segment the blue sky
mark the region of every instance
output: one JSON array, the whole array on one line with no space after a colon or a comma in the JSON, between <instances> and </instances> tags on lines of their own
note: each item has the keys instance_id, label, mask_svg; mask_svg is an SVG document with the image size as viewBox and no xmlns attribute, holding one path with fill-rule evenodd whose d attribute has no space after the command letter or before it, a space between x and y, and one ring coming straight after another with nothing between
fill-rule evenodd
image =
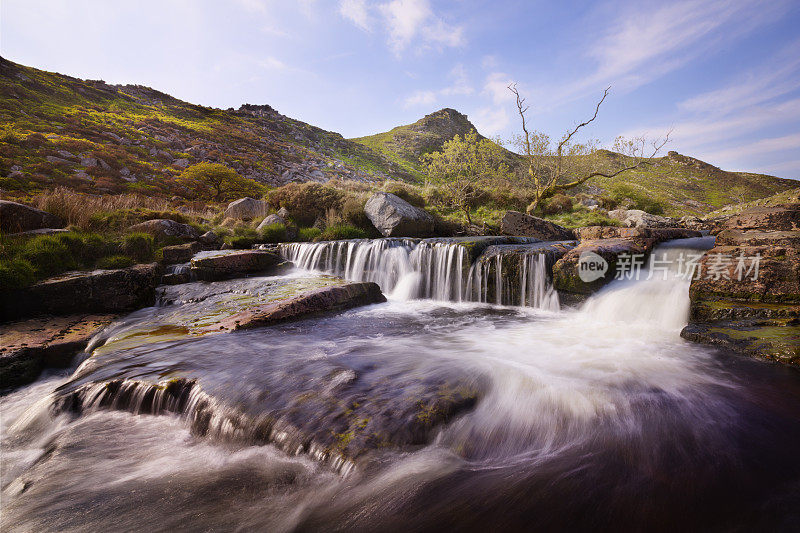
<instances>
[{"instance_id":1,"label":"blue sky","mask_svg":"<svg viewBox=\"0 0 800 533\"><path fill-rule=\"evenodd\" d=\"M246 103L268 103L286 115L353 137L384 131L446 106L466 113L483 135L508 137L518 130L518 117L507 84L514 80L529 100L534 127L555 136L589 115L607 85L612 91L589 135L609 144L616 135L660 135L672 128L670 148L729 170L747 170L800 179L800 3L795 0L743 1L554 1L316 0L234 0L230 1L168 0L128 2L77 0L3 0L0 6L0 48L4 57L27 65L84 78L148 85L190 102L226 108Z\"/></svg>"}]
</instances>

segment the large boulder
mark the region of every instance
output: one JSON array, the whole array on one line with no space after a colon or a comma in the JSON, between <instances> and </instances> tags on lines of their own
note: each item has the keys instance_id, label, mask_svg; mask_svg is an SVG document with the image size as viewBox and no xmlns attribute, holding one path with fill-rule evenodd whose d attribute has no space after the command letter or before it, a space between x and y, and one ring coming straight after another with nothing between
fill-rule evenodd
<instances>
[{"instance_id":1,"label":"large boulder","mask_svg":"<svg viewBox=\"0 0 800 533\"><path fill-rule=\"evenodd\" d=\"M142 222L129 227L128 230L132 232L142 232L150 234L157 239L162 240L172 239L191 240L196 240L200 238L199 232L190 225L181 223L168 219L155 219Z\"/></svg>"},{"instance_id":2,"label":"large boulder","mask_svg":"<svg viewBox=\"0 0 800 533\"><path fill-rule=\"evenodd\" d=\"M557 290L577 295L589 295L616 278L617 264L621 255L640 255L645 256L650 253L655 243L654 239L644 238L609 238L603 239L583 241L576 247L570 250L553 265L553 284ZM594 261L587 261L586 258L595 260L603 268L599 269L593 267ZM596 276L586 270L587 268L595 272Z\"/></svg>"},{"instance_id":3,"label":"large boulder","mask_svg":"<svg viewBox=\"0 0 800 533\"><path fill-rule=\"evenodd\" d=\"M74 355L85 349L90 339L114 319L116 315L72 315L63 317L36 318L0 325L0 335L3 339L3 343L0 347L0 389L18 386L34 381L45 367L68 367Z\"/></svg>"},{"instance_id":4,"label":"large boulder","mask_svg":"<svg viewBox=\"0 0 800 533\"><path fill-rule=\"evenodd\" d=\"M620 220L625 227L647 227L651 228L668 227L674 227L679 225L679 221L673 218L650 214L642 210L630 209L617 209L608 212L609 217L613 219Z\"/></svg>"},{"instance_id":5,"label":"large boulder","mask_svg":"<svg viewBox=\"0 0 800 533\"><path fill-rule=\"evenodd\" d=\"M413 206L404 200L393 194L380 192L371 196L365 205L365 212L372 223L385 237L420 237L429 236L434 233L434 218L424 210Z\"/></svg>"},{"instance_id":6,"label":"large boulder","mask_svg":"<svg viewBox=\"0 0 800 533\"><path fill-rule=\"evenodd\" d=\"M262 222L256 227L257 231L261 231L267 227L273 225L277 224L286 225L286 220L280 216L276 214L271 214L264 218Z\"/></svg>"},{"instance_id":7,"label":"large boulder","mask_svg":"<svg viewBox=\"0 0 800 533\"><path fill-rule=\"evenodd\" d=\"M242 250L240 251L226 251L203 253L196 255L191 261L191 270L199 280L212 281L252 275L273 275L283 272L293 265L286 262L277 254L263 250Z\"/></svg>"},{"instance_id":8,"label":"large boulder","mask_svg":"<svg viewBox=\"0 0 800 533\"><path fill-rule=\"evenodd\" d=\"M84 271L71 272L41 281L27 288L0 292L0 319L9 320L38 315L62 315L82 313L115 312L130 311L153 304L155 300L155 288L160 280L162 271L158 263L136 265L123 269Z\"/></svg>"},{"instance_id":9,"label":"large boulder","mask_svg":"<svg viewBox=\"0 0 800 533\"><path fill-rule=\"evenodd\" d=\"M268 212L269 206L267 202L247 197L230 202L225 211L225 217L235 219L248 221L259 217L263 217Z\"/></svg>"},{"instance_id":10,"label":"large boulder","mask_svg":"<svg viewBox=\"0 0 800 533\"><path fill-rule=\"evenodd\" d=\"M699 273L692 281L690 289L691 308L689 326L681 333L686 339L723 346L750 355L768 358L800 366L800 252L800 204L783 206L753 208L733 216L722 223L714 247L705 254L700 262Z\"/></svg>"},{"instance_id":11,"label":"large boulder","mask_svg":"<svg viewBox=\"0 0 800 533\"><path fill-rule=\"evenodd\" d=\"M56 216L41 210L12 201L0 200L0 230L5 233L16 233L47 228L62 228L65 224Z\"/></svg>"},{"instance_id":12,"label":"large boulder","mask_svg":"<svg viewBox=\"0 0 800 533\"><path fill-rule=\"evenodd\" d=\"M508 235L512 235L532 237L543 240L561 241L574 239L574 233L570 230L546 220L515 211L507 211L501 221L501 233Z\"/></svg>"}]
</instances>

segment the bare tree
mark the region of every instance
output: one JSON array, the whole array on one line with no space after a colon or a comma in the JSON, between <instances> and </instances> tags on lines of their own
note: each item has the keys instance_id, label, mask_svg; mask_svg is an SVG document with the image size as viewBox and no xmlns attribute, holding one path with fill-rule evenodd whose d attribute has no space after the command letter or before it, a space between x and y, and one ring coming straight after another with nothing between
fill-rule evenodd
<instances>
[{"instance_id":1,"label":"bare tree","mask_svg":"<svg viewBox=\"0 0 800 533\"><path fill-rule=\"evenodd\" d=\"M595 139L581 144L574 141L577 134L597 119L601 106L609 94L610 87L605 90L603 96L597 103L593 115L564 134L558 143L554 145L548 135L528 128L526 113L530 109L514 83L507 87L515 96L523 133L515 138L513 142L521 152L526 162L522 170L523 182L533 190L533 200L527 209L528 213L534 212L540 205L542 201L560 192L574 188L594 177L612 178L650 163L655 156L669 141L670 131L663 138L648 142L644 136L631 139L617 138L613 147L625 157L613 160L616 167L610 170L596 168L598 161L592 161L592 156L596 155L600 143Z\"/></svg>"}]
</instances>

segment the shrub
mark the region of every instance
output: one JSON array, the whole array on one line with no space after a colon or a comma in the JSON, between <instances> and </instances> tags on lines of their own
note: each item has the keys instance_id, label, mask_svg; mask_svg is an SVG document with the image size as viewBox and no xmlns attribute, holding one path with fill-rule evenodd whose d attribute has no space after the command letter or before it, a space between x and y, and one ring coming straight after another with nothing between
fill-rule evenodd
<instances>
[{"instance_id":1,"label":"shrub","mask_svg":"<svg viewBox=\"0 0 800 533\"><path fill-rule=\"evenodd\" d=\"M349 196L343 203L341 211L341 217L348 223L366 230L373 227L371 222L366 213L364 208L366 202L364 198L359 197Z\"/></svg>"},{"instance_id":2,"label":"shrub","mask_svg":"<svg viewBox=\"0 0 800 533\"><path fill-rule=\"evenodd\" d=\"M261 230L261 238L264 243L277 243L286 241L286 234L287 234L285 225L278 223L272 224L265 227Z\"/></svg>"},{"instance_id":3,"label":"shrub","mask_svg":"<svg viewBox=\"0 0 800 533\"><path fill-rule=\"evenodd\" d=\"M647 195L647 192L639 190L627 184L617 184L613 186L610 197L619 205L627 204L628 208L642 210L651 214L660 215L664 213L664 206L658 201Z\"/></svg>"},{"instance_id":4,"label":"shrub","mask_svg":"<svg viewBox=\"0 0 800 533\"><path fill-rule=\"evenodd\" d=\"M160 211L144 208L130 208L110 211L103 211L97 212L91 215L88 220L88 227L92 229L102 229L121 230L144 221L159 219L167 219L182 223L189 223L189 218L182 213L171 211Z\"/></svg>"},{"instance_id":5,"label":"shrub","mask_svg":"<svg viewBox=\"0 0 800 533\"><path fill-rule=\"evenodd\" d=\"M384 188L386 192L396 195L410 204L421 208L425 208L425 199L418 193L405 186L398 183L392 183Z\"/></svg>"},{"instance_id":6,"label":"shrub","mask_svg":"<svg viewBox=\"0 0 800 533\"><path fill-rule=\"evenodd\" d=\"M26 243L20 255L20 259L27 261L32 265L37 276L41 277L53 275L68 270L77 268L79 266L71 254L69 249L58 237L49 235L35 237Z\"/></svg>"},{"instance_id":7,"label":"shrub","mask_svg":"<svg viewBox=\"0 0 800 533\"><path fill-rule=\"evenodd\" d=\"M368 237L367 233L361 229L348 224L338 224L327 227L315 240L322 241L333 240L356 239L362 239Z\"/></svg>"},{"instance_id":8,"label":"shrub","mask_svg":"<svg viewBox=\"0 0 800 533\"><path fill-rule=\"evenodd\" d=\"M573 205L573 198L570 197L564 194L556 194L547 200L543 208L544 215L550 215L572 211Z\"/></svg>"},{"instance_id":9,"label":"shrub","mask_svg":"<svg viewBox=\"0 0 800 533\"><path fill-rule=\"evenodd\" d=\"M298 231L298 241L303 242L310 242L315 240L322 234L322 230L318 228L312 227L307 228L300 228Z\"/></svg>"},{"instance_id":10,"label":"shrub","mask_svg":"<svg viewBox=\"0 0 800 533\"><path fill-rule=\"evenodd\" d=\"M154 247L154 237L145 233L132 233L124 236L122 244L122 250L125 255L139 262L147 261L153 257Z\"/></svg>"},{"instance_id":11,"label":"shrub","mask_svg":"<svg viewBox=\"0 0 800 533\"><path fill-rule=\"evenodd\" d=\"M244 196L251 196L258 197L263 193L264 189L263 185L251 179L240 176L237 172L221 164L205 162L201 162L185 169L177 179L178 184L184 187L190 196L203 200L225 201Z\"/></svg>"},{"instance_id":12,"label":"shrub","mask_svg":"<svg viewBox=\"0 0 800 533\"><path fill-rule=\"evenodd\" d=\"M261 237L257 231L253 228L245 225L238 225L233 230L233 235L225 238L225 242L229 244L232 248L239 249L246 249L250 248L255 244L261 242Z\"/></svg>"},{"instance_id":13,"label":"shrub","mask_svg":"<svg viewBox=\"0 0 800 533\"><path fill-rule=\"evenodd\" d=\"M25 287L33 283L36 278L35 270L29 261L21 259L13 259L11 260L0 260L0 286L4 289L13 289Z\"/></svg>"},{"instance_id":14,"label":"shrub","mask_svg":"<svg viewBox=\"0 0 800 533\"><path fill-rule=\"evenodd\" d=\"M277 209L283 207L288 210L292 218L298 225L307 226L312 224L319 218L324 216L329 209L341 210L343 198L342 192L332 187L313 182L306 183L290 183L281 187L274 189L268 193L267 199L271 206Z\"/></svg>"},{"instance_id":15,"label":"shrub","mask_svg":"<svg viewBox=\"0 0 800 533\"><path fill-rule=\"evenodd\" d=\"M97 265L99 268L108 269L114 269L125 268L133 265L137 262L130 257L123 255L113 255L115 256L106 257L100 260Z\"/></svg>"}]
</instances>

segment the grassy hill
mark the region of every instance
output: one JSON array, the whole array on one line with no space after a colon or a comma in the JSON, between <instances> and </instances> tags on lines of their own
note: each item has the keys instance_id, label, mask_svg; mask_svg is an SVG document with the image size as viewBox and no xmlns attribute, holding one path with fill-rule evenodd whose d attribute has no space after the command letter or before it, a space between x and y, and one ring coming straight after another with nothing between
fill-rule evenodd
<instances>
[{"instance_id":1,"label":"grassy hill","mask_svg":"<svg viewBox=\"0 0 800 533\"><path fill-rule=\"evenodd\" d=\"M774 195L748 202L731 205L725 207L721 209L708 214L706 218L712 218L720 216L728 216L739 213L747 209L758 207L772 207L787 204L795 204L800 203L800 187L780 192Z\"/></svg>"},{"instance_id":2,"label":"grassy hill","mask_svg":"<svg viewBox=\"0 0 800 533\"><path fill-rule=\"evenodd\" d=\"M325 181L335 178L362 181L381 181L387 178L413 179L404 169L368 147L345 139L338 133L326 131L282 115L269 106L244 105L237 109L223 110L187 103L148 87L129 85L110 85L102 81L83 80L19 65L0 57L0 188L5 196L18 197L63 185L82 192L97 193L141 192L146 194L169 195L177 193L174 179L186 166L203 161L223 163L245 176L269 185L279 185L292 181Z\"/></svg>"},{"instance_id":3,"label":"grassy hill","mask_svg":"<svg viewBox=\"0 0 800 533\"><path fill-rule=\"evenodd\" d=\"M619 198L647 199L651 204L658 204L666 215L704 214L724 206L761 198L798 186L798 181L760 174L725 171L702 161L670 151L666 156L654 160L652 164L623 174L611 179L599 177L591 179L575 191L597 196L613 196ZM421 176L419 155L440 149L443 143L456 135L463 135L475 129L466 116L451 109L443 109L425 117L410 125L398 126L387 132L353 139L390 159L413 175ZM606 150L600 150L589 157L580 157L576 167L587 173L593 170L614 170L620 155ZM519 164L523 158L508 151L510 160Z\"/></svg>"}]
</instances>

